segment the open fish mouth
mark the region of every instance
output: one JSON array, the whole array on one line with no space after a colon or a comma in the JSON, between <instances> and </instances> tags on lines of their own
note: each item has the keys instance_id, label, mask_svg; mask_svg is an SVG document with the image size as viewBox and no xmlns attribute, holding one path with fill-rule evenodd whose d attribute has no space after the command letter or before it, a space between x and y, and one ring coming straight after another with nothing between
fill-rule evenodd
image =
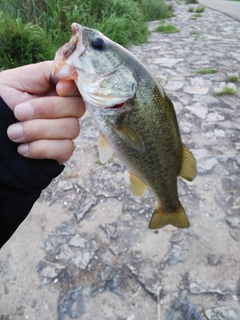
<instances>
[{"instance_id":1,"label":"open fish mouth","mask_svg":"<svg viewBox=\"0 0 240 320\"><path fill-rule=\"evenodd\" d=\"M73 61L86 50L86 48L83 43L82 38L83 31L81 26L77 23L73 23L71 27L72 31L72 36L69 42L60 47L56 53L53 65L50 76L51 82L55 85L60 81L77 80L78 76L76 70L73 66Z\"/></svg>"}]
</instances>

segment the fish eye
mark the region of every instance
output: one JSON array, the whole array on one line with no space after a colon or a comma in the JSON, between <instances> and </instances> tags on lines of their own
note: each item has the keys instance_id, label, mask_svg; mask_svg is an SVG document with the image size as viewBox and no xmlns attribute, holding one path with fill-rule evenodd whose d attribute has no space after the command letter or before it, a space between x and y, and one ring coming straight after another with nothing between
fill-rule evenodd
<instances>
[{"instance_id":1,"label":"fish eye","mask_svg":"<svg viewBox=\"0 0 240 320\"><path fill-rule=\"evenodd\" d=\"M94 40L93 38L92 44L93 48L98 49L100 50L104 48L105 44L104 40L101 38L95 38Z\"/></svg>"}]
</instances>

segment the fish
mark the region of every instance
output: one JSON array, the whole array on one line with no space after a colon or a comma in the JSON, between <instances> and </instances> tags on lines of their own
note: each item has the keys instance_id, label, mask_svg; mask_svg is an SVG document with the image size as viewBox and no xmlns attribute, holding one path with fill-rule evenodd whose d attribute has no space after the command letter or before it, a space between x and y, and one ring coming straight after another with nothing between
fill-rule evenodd
<instances>
[{"instance_id":1,"label":"fish","mask_svg":"<svg viewBox=\"0 0 240 320\"><path fill-rule=\"evenodd\" d=\"M87 109L95 120L100 132L98 143L99 156L102 163L106 163L114 153L126 166L129 170L130 176L130 188L133 196L142 197L147 187L151 189L157 200L157 204L149 223L149 229L156 229L161 228L169 224L179 228L188 228L190 224L187 216L178 196L177 182L179 176L188 181L192 181L197 176L196 161L192 153L182 141L176 115L173 104L160 84L145 65L130 52L104 35L100 31L82 26L75 22L71 24L72 34L70 41L57 50L51 72L51 81L56 84L60 81L74 80Z\"/></svg>"}]
</instances>

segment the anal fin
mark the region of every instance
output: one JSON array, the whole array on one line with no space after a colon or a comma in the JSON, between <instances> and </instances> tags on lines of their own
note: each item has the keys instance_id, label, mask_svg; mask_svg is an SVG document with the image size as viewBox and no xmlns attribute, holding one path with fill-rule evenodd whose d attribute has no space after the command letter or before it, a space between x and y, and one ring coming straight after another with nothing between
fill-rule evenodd
<instances>
[{"instance_id":1,"label":"anal fin","mask_svg":"<svg viewBox=\"0 0 240 320\"><path fill-rule=\"evenodd\" d=\"M180 204L180 208L173 212L163 212L160 207L157 207L153 214L149 224L149 229L156 229L161 228L169 224L179 228L187 228L190 226L189 221L185 212L184 208Z\"/></svg>"},{"instance_id":2,"label":"anal fin","mask_svg":"<svg viewBox=\"0 0 240 320\"><path fill-rule=\"evenodd\" d=\"M130 188L133 195L133 196L137 197L141 197L144 193L147 187L147 185L139 178L134 174L131 171L130 173Z\"/></svg>"},{"instance_id":3,"label":"anal fin","mask_svg":"<svg viewBox=\"0 0 240 320\"><path fill-rule=\"evenodd\" d=\"M183 178L189 181L193 181L197 174L196 161L191 151L182 143L183 152L182 161L182 165L181 170L179 175Z\"/></svg>"}]
</instances>

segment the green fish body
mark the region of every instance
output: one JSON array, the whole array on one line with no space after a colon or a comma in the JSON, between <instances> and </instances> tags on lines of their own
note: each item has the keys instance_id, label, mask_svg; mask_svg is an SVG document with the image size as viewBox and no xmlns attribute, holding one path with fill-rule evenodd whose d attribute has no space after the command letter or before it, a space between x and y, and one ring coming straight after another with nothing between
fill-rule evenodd
<instances>
[{"instance_id":1,"label":"green fish body","mask_svg":"<svg viewBox=\"0 0 240 320\"><path fill-rule=\"evenodd\" d=\"M170 224L180 228L185 228L189 226L188 219L178 197L177 182L177 175L191 181L196 177L196 161L192 154L182 142L173 104L159 83L144 65L131 53L106 37L97 30L86 28L74 23L72 27L73 35L69 43L60 48L57 52L52 72L52 78L54 82L61 80L74 79L88 109L96 121L100 131L98 147L101 161L105 162L111 157L113 152L128 168L130 172L130 187L134 196L142 196L148 185L155 195L158 203L148 227L154 229Z\"/></svg>"}]
</instances>

